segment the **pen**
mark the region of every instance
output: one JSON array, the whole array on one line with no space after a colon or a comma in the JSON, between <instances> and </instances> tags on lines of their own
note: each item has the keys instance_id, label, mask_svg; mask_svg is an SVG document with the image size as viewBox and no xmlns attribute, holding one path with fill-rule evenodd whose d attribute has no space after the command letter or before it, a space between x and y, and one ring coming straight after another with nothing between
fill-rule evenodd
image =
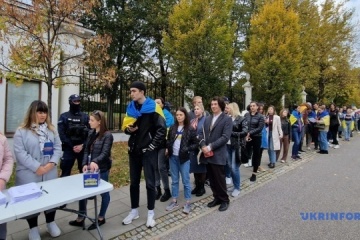
<instances>
[{"instance_id":1,"label":"pen","mask_svg":"<svg viewBox=\"0 0 360 240\"><path fill-rule=\"evenodd\" d=\"M43 188L42 191L46 193L47 194L49 193L45 190Z\"/></svg>"},{"instance_id":2,"label":"pen","mask_svg":"<svg viewBox=\"0 0 360 240\"><path fill-rule=\"evenodd\" d=\"M9 202L6 202L5 208L7 208Z\"/></svg>"}]
</instances>

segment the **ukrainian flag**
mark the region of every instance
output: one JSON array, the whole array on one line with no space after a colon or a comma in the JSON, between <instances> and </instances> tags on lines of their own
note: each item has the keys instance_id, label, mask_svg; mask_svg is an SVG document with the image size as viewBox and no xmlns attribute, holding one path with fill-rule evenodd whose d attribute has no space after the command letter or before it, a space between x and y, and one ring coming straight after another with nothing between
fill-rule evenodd
<instances>
[{"instance_id":1,"label":"ukrainian flag","mask_svg":"<svg viewBox=\"0 0 360 240\"><path fill-rule=\"evenodd\" d=\"M157 113L165 119L164 113L159 105L155 103L156 102L149 97L146 97L146 99L141 108L140 111L136 109L134 100L133 102L132 100L127 107L126 114L126 115L123 121L121 128L124 132L126 128L135 123L136 120L143 114L156 112Z\"/></svg>"}]
</instances>

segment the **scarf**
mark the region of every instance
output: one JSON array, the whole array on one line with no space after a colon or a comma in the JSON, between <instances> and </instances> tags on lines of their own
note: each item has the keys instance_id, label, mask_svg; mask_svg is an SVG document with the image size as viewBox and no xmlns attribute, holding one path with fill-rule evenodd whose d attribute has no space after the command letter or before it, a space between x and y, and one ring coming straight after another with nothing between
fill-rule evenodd
<instances>
[{"instance_id":1,"label":"scarf","mask_svg":"<svg viewBox=\"0 0 360 240\"><path fill-rule=\"evenodd\" d=\"M146 99L139 111L136 107L136 105L135 101L131 101L127 107L126 114L126 115L123 121L122 128L123 131L130 125L134 124L136 120L144 114L156 112L157 113L165 119L165 117L163 111L159 105L155 103L156 102L149 97L146 97Z\"/></svg>"},{"instance_id":2,"label":"scarf","mask_svg":"<svg viewBox=\"0 0 360 240\"><path fill-rule=\"evenodd\" d=\"M41 124L38 125L33 123L31 126L31 130L32 130L37 133L39 140L40 150L42 151L44 147L44 143L48 141L49 141L48 136L48 129L46 121L45 123Z\"/></svg>"}]
</instances>

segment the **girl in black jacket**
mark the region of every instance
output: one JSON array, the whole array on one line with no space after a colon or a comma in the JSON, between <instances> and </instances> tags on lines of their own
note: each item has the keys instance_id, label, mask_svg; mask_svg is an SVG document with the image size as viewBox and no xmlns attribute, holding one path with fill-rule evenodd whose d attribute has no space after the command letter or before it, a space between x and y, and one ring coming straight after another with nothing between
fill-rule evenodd
<instances>
[{"instance_id":1,"label":"girl in black jacket","mask_svg":"<svg viewBox=\"0 0 360 240\"><path fill-rule=\"evenodd\" d=\"M101 179L107 181L109 180L109 171L111 167L111 150L113 142L113 137L111 133L108 129L106 124L106 120L105 116L103 112L97 110L93 112L90 116L89 124L92 130L89 132L85 147L84 153L83 164L83 173L89 170L92 172L99 170ZM101 194L102 199L101 206L98 218L98 222L99 226L103 225L106 221L105 220L105 214L109 204L110 200L110 196L109 191L105 193ZM74 226L78 226L82 227L84 223L84 219L83 215L78 215L77 219L69 222L70 225ZM79 201L79 212L85 214L86 212L86 207L87 199ZM90 230L96 229L96 224L94 223L87 229Z\"/></svg>"},{"instance_id":2,"label":"girl in black jacket","mask_svg":"<svg viewBox=\"0 0 360 240\"><path fill-rule=\"evenodd\" d=\"M167 142L167 152L170 157L170 168L172 183L172 200L166 208L167 211L171 211L179 206L177 202L179 191L179 172L181 176L184 187L184 193L186 201L186 204L184 205L183 212L187 214L190 212L191 208L190 204L191 196L190 169L190 151L196 150L198 146L198 141L196 131L191 127L189 117L187 112L185 108L181 107L176 111L176 116L175 123L170 129L168 133Z\"/></svg>"}]
</instances>

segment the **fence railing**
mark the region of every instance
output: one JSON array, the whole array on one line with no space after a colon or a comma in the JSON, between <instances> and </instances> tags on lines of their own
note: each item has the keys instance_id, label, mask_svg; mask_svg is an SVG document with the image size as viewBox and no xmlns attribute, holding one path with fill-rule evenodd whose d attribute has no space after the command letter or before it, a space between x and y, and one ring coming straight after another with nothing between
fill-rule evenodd
<instances>
[{"instance_id":1,"label":"fence railing","mask_svg":"<svg viewBox=\"0 0 360 240\"><path fill-rule=\"evenodd\" d=\"M117 90L113 91L109 95L109 89L98 87L97 76L88 72L84 69L82 69L80 79L80 95L82 98L82 112L90 113L95 110L100 110L104 112L107 118L107 124L109 129L113 131L120 131L122 122L126 112L126 108L131 99L129 86L131 82L121 82ZM176 82L170 81L166 83L165 96L162 96L165 100L171 104L173 110L180 106L184 106L185 99L185 90L183 86ZM146 95L154 99L161 96L162 90L161 84L154 79L149 77L147 77L142 80L147 87Z\"/></svg>"}]
</instances>

